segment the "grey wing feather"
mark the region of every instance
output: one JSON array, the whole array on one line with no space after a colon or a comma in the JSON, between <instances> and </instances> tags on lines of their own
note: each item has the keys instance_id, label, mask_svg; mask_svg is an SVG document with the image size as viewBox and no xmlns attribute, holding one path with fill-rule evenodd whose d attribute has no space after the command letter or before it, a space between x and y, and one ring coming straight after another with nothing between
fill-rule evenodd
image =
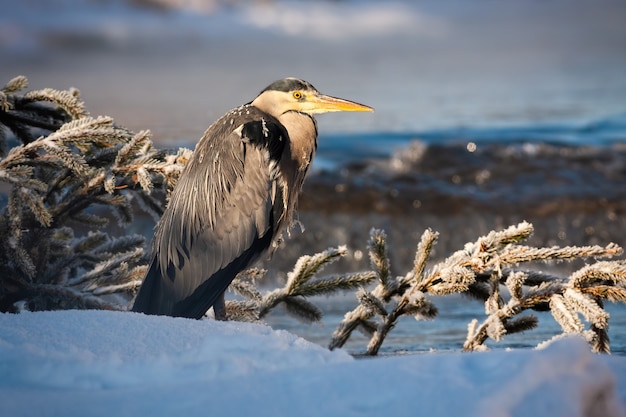
<instances>
[{"instance_id":1,"label":"grey wing feather","mask_svg":"<svg viewBox=\"0 0 626 417\"><path fill-rule=\"evenodd\" d=\"M279 232L284 206L282 191L275 185L277 164L271 162L281 156L288 135L279 122L251 106L247 117L237 130L226 120L232 113L212 125L199 143L176 187L163 217L157 226L153 246L154 258L132 309L146 313L200 318L224 292L237 273L246 268L270 248L273 240Z\"/></svg>"}]
</instances>

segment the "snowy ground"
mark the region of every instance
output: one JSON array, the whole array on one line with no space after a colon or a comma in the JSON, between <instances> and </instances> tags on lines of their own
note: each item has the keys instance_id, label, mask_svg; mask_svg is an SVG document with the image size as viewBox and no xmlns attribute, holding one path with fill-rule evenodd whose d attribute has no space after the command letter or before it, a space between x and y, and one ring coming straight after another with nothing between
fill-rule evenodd
<instances>
[{"instance_id":1,"label":"snowy ground","mask_svg":"<svg viewBox=\"0 0 626 417\"><path fill-rule=\"evenodd\" d=\"M131 313L98 311L60 311L0 316L0 415L5 416L275 416L412 416L416 415L447 416L624 416L626 397L626 358L601 356L590 353L585 343L576 338L561 341L541 351L521 350L469 354L439 353L357 360L342 351L331 352L288 333L260 325L154 317Z\"/></svg>"}]
</instances>

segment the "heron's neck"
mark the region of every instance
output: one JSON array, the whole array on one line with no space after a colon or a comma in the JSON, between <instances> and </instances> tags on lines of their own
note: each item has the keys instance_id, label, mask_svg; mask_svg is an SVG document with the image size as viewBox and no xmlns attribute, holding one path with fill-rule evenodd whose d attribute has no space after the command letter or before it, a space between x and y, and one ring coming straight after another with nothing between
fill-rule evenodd
<instances>
[{"instance_id":1,"label":"heron's neck","mask_svg":"<svg viewBox=\"0 0 626 417\"><path fill-rule=\"evenodd\" d=\"M287 130L289 137L289 141L279 163L279 169L281 173L279 182L283 190L285 212L283 217L284 223L289 228L293 221L297 208L298 197L303 185L305 177L313 160L317 145L317 129L315 119L308 115L295 112L287 112L278 117L279 120Z\"/></svg>"},{"instance_id":2,"label":"heron's neck","mask_svg":"<svg viewBox=\"0 0 626 417\"><path fill-rule=\"evenodd\" d=\"M286 129L289 135L289 141L290 153L289 158L304 176L313 160L317 146L317 126L314 118L306 114L292 111L281 114L278 119Z\"/></svg>"}]
</instances>

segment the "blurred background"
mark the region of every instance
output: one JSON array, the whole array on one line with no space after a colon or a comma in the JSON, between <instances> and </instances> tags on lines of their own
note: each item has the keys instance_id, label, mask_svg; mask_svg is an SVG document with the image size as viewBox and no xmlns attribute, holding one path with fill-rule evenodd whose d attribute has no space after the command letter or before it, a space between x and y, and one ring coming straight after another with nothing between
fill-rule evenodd
<instances>
[{"instance_id":1,"label":"blurred background","mask_svg":"<svg viewBox=\"0 0 626 417\"><path fill-rule=\"evenodd\" d=\"M110 115L132 129L150 128L159 142L196 142L207 125L229 109L250 100L273 80L292 75L311 81L319 90L376 106L375 115L329 115L320 119L321 132L418 132L437 128L566 123L582 124L626 112L626 4L621 0L527 0L504 2L497 0L348 1L106 0L0 0L0 74L4 81L21 72L29 77L32 87L79 88L93 113Z\"/></svg>"},{"instance_id":2,"label":"blurred background","mask_svg":"<svg viewBox=\"0 0 626 417\"><path fill-rule=\"evenodd\" d=\"M330 114L319 117L319 153L302 197L300 219L307 232L294 232L271 262L270 275L282 280L299 255L346 243L352 252L330 271L367 269L366 243L371 226L388 230L393 272L403 275L413 263L413 252L423 230L429 227L442 233L434 255L441 258L488 231L526 220L535 225L534 245L626 244L626 3L622 0L517 0L384 1L68 0L0 0L0 84L21 73L29 78L31 88L79 89L92 115L108 115L132 130L150 129L160 147L193 147L206 128L227 110L252 100L270 82L289 75L307 79L322 92L375 106L374 114ZM463 341L468 312L457 313L462 321L452 339ZM151 237L153 222L138 222L137 229ZM568 270L577 266L559 265L541 267ZM337 309L338 320L346 309L344 305ZM335 326L325 328L325 339Z\"/></svg>"}]
</instances>

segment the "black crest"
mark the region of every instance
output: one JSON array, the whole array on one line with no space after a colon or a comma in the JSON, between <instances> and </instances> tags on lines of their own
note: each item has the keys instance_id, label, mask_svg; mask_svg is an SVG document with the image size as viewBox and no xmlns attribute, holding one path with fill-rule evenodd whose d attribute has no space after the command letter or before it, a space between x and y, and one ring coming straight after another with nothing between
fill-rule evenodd
<instances>
[{"instance_id":1,"label":"black crest","mask_svg":"<svg viewBox=\"0 0 626 417\"><path fill-rule=\"evenodd\" d=\"M294 78L284 78L274 82L264 89L261 93L268 91L275 91L288 92L298 90L316 90L311 84L306 81L300 79Z\"/></svg>"}]
</instances>

